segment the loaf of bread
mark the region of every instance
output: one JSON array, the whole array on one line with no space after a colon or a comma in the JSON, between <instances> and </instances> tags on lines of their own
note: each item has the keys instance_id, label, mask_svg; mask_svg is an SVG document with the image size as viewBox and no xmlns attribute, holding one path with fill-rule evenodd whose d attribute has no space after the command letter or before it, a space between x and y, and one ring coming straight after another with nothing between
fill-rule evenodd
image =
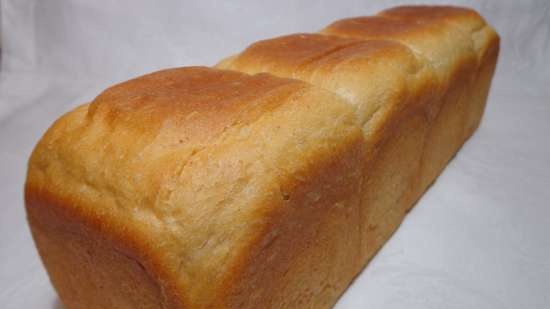
<instances>
[{"instance_id":1,"label":"loaf of bread","mask_svg":"<svg viewBox=\"0 0 550 309\"><path fill-rule=\"evenodd\" d=\"M108 88L91 102L74 109L55 122L38 143L30 158L25 193L28 219L35 242L53 284L67 309L111 308L178 309L272 309L331 308L349 284L396 229L408 211L480 123L498 53L499 37L476 12L464 8L414 6L393 8L375 16L339 20L316 34L297 34L256 42L239 54L223 60L215 68L193 67L171 69L149 74Z\"/></svg>"}]
</instances>

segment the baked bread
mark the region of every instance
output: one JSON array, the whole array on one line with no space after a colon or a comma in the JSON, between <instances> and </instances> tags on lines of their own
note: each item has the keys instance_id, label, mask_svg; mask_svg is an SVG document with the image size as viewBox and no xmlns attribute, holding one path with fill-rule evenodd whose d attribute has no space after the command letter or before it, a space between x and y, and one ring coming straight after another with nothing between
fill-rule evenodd
<instances>
[{"instance_id":1,"label":"baked bread","mask_svg":"<svg viewBox=\"0 0 550 309\"><path fill-rule=\"evenodd\" d=\"M226 308L330 308L353 279L402 221L403 217L479 123L498 54L498 37L476 12L456 7L399 7L371 17L338 21L317 34L298 34L257 42L240 54L222 61L216 68L194 67L165 70L140 77L109 88L92 101L60 117L42 137L30 158L25 193L28 219L36 245L60 298L68 309L99 308L169 308L173 309Z\"/></svg>"},{"instance_id":2,"label":"baked bread","mask_svg":"<svg viewBox=\"0 0 550 309\"><path fill-rule=\"evenodd\" d=\"M221 61L217 67L251 73L268 72L279 76L299 79L332 91L347 99L354 108L365 133L365 141L370 163L366 164L364 187L362 191L366 228L362 230L367 244L364 248L365 262L375 253L399 224L404 214L420 196L479 124L496 62L499 40L496 34L475 11L454 7L411 6L389 9L376 16L354 18L337 21L322 30L320 34L297 34L256 42L241 53Z\"/></svg>"},{"instance_id":3,"label":"baked bread","mask_svg":"<svg viewBox=\"0 0 550 309\"><path fill-rule=\"evenodd\" d=\"M426 187L437 177L448 161L479 125L496 65L499 48L499 37L480 15L471 9L446 6L402 6L386 10L374 16L345 19L337 21L322 30L322 33L347 37L365 39L373 39L382 38L398 42L406 46L420 58L426 59L431 64L440 86L442 96L438 103L437 116L426 139L423 169L420 177L422 190Z\"/></svg>"}]
</instances>

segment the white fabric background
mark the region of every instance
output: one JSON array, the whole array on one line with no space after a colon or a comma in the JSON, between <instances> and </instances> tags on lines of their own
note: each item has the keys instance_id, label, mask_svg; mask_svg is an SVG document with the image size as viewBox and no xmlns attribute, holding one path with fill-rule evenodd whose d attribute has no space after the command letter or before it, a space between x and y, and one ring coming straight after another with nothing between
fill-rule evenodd
<instances>
[{"instance_id":1,"label":"white fabric background","mask_svg":"<svg viewBox=\"0 0 550 309\"><path fill-rule=\"evenodd\" d=\"M423 197L394 236L343 296L336 308L550 308L550 64L550 1L451 1L478 9L502 36L501 53L485 116L480 128L449 165L437 182ZM178 1L0 0L2 51L0 74L0 280L0 307L9 309L30 308L57 309L61 307L38 258L25 221L22 194L27 159L36 141L53 120L76 105L88 101L112 83L161 68L188 65L211 65L224 56L237 52L253 41L285 33L315 31L337 18L371 14L402 1L241 1L232 3L223 1Z\"/></svg>"}]
</instances>

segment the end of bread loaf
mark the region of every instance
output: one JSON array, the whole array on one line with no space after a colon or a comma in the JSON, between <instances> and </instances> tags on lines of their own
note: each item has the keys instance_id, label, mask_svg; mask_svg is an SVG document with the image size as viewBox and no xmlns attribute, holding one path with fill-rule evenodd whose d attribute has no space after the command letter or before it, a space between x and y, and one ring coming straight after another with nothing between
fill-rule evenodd
<instances>
[{"instance_id":1,"label":"end of bread loaf","mask_svg":"<svg viewBox=\"0 0 550 309\"><path fill-rule=\"evenodd\" d=\"M362 136L352 110L335 95L295 80L277 78L263 74L251 76L235 72L196 67L173 69L150 74L115 86L102 93L91 104L82 106L65 115L52 126L38 144L30 160L26 189L26 204L33 235L54 285L68 308L108 307L129 308L141 302L154 309L160 303L171 308L233 308L246 301L242 308L257 308L274 289L289 302L296 301L308 293L312 299L316 293L302 290L299 283L306 279L309 287L337 281L337 276L350 277L358 264L359 237L324 243L319 237L346 239L346 235L358 235L358 193L361 176L356 169L361 162ZM319 249L319 264L342 266L318 271L318 276L310 276L316 266L300 261L299 254ZM343 285L331 288L337 295L346 286L341 280ZM137 290L131 286L143 283ZM279 276L287 271L290 277ZM339 224L346 221L346 229Z\"/></svg>"}]
</instances>

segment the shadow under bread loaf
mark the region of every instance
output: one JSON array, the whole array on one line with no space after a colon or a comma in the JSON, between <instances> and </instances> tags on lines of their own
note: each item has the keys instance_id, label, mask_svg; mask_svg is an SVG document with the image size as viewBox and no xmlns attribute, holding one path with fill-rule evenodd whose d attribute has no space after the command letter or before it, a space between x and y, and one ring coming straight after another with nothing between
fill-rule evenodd
<instances>
[{"instance_id":1,"label":"shadow under bread loaf","mask_svg":"<svg viewBox=\"0 0 550 309\"><path fill-rule=\"evenodd\" d=\"M167 308L171 309L228 308L331 308L353 279L399 225L403 217L479 123L498 54L498 37L476 12L458 7L416 7L392 8L376 16L337 21L318 34L296 34L255 43L240 54L223 60L217 67L234 71L195 67L166 70L147 75L110 87L91 102L64 115L47 131L31 155L25 193L28 218L37 247L59 296L68 309L101 308Z\"/></svg>"}]
</instances>

